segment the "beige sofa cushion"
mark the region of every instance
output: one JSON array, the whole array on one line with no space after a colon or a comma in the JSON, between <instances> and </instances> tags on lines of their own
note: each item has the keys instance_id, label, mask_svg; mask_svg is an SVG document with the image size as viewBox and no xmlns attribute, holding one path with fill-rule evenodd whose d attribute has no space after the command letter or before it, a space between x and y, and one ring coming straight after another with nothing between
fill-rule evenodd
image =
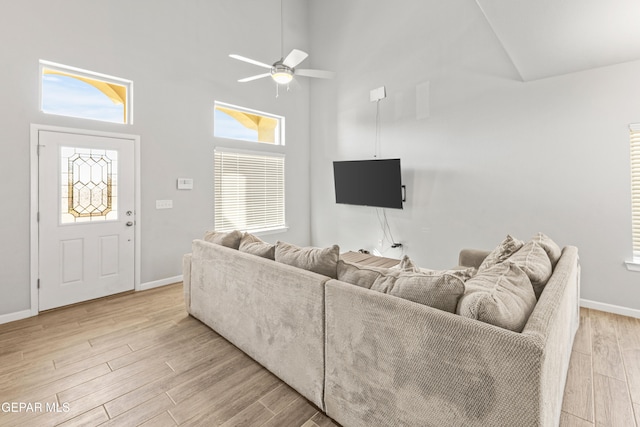
<instances>
[{"instance_id":1,"label":"beige sofa cushion","mask_svg":"<svg viewBox=\"0 0 640 427\"><path fill-rule=\"evenodd\" d=\"M275 259L275 245L270 244L253 235L249 233L244 233L239 245L239 250L242 252L248 253L273 260Z\"/></svg>"},{"instance_id":2,"label":"beige sofa cushion","mask_svg":"<svg viewBox=\"0 0 640 427\"><path fill-rule=\"evenodd\" d=\"M514 331L521 332L536 304L536 300L532 285L526 273L515 264L507 260L481 272L465 283L466 290L458 305L457 314Z\"/></svg>"},{"instance_id":3,"label":"beige sofa cushion","mask_svg":"<svg viewBox=\"0 0 640 427\"><path fill-rule=\"evenodd\" d=\"M207 231L204 236L204 240L208 242L217 244L234 249L238 249L243 235L243 233L237 230L227 232Z\"/></svg>"},{"instance_id":4,"label":"beige sofa cushion","mask_svg":"<svg viewBox=\"0 0 640 427\"><path fill-rule=\"evenodd\" d=\"M489 253L483 261L478 270L480 272L502 262L521 248L525 243L515 238L508 234L505 239L494 249Z\"/></svg>"},{"instance_id":5,"label":"beige sofa cushion","mask_svg":"<svg viewBox=\"0 0 640 427\"><path fill-rule=\"evenodd\" d=\"M419 267L407 256L409 255L404 255L398 264L392 267L391 268L391 269L411 272L415 272L419 271Z\"/></svg>"},{"instance_id":6,"label":"beige sofa cushion","mask_svg":"<svg viewBox=\"0 0 640 427\"><path fill-rule=\"evenodd\" d=\"M458 301L463 294L465 289L464 281L459 277L447 271L442 272L434 271L429 274L418 272L398 272L400 271L387 274L382 274L375 280L370 289L405 299L428 306L453 313L455 312Z\"/></svg>"},{"instance_id":7,"label":"beige sofa cushion","mask_svg":"<svg viewBox=\"0 0 640 427\"><path fill-rule=\"evenodd\" d=\"M539 232L531 239L538 244L544 249L548 256L551 263L552 268L556 268L555 267L561 255L561 248L550 238L543 233Z\"/></svg>"},{"instance_id":8,"label":"beige sofa cushion","mask_svg":"<svg viewBox=\"0 0 640 427\"><path fill-rule=\"evenodd\" d=\"M515 264L523 270L530 280L533 287L536 299L538 299L548 281L552 274L552 267L548 256L545 250L540 245L533 241L529 241L519 250L506 260Z\"/></svg>"},{"instance_id":9,"label":"beige sofa cushion","mask_svg":"<svg viewBox=\"0 0 640 427\"><path fill-rule=\"evenodd\" d=\"M418 267L407 255L404 255L399 264L390 268L390 271L396 271L420 273L427 275L439 275L447 273L458 277L465 281L472 277L477 273L477 269L473 267L458 267L454 269L446 270L437 270Z\"/></svg>"},{"instance_id":10,"label":"beige sofa cushion","mask_svg":"<svg viewBox=\"0 0 640 427\"><path fill-rule=\"evenodd\" d=\"M340 260L337 268L338 280L361 287L384 293L442 310L454 313L459 299L464 292L464 272L460 270L448 270L440 271L436 270L416 271L403 271L396 268L384 268L358 265Z\"/></svg>"},{"instance_id":11,"label":"beige sofa cushion","mask_svg":"<svg viewBox=\"0 0 640 427\"><path fill-rule=\"evenodd\" d=\"M380 275L385 275L389 273L390 269L378 267L367 266L351 263L340 259L337 264L337 279L341 281L369 289Z\"/></svg>"},{"instance_id":12,"label":"beige sofa cushion","mask_svg":"<svg viewBox=\"0 0 640 427\"><path fill-rule=\"evenodd\" d=\"M275 261L314 272L326 276L333 278L337 278L337 265L339 257L339 245L333 245L327 248L301 247L288 243L277 241L275 248Z\"/></svg>"}]
</instances>

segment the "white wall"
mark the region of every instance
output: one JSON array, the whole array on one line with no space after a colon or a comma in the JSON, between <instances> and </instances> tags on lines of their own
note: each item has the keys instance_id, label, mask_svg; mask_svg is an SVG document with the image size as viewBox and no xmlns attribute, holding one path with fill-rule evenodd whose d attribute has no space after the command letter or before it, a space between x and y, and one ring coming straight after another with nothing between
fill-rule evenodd
<instances>
[{"instance_id":1,"label":"white wall","mask_svg":"<svg viewBox=\"0 0 640 427\"><path fill-rule=\"evenodd\" d=\"M334 204L331 160L371 158L374 147L375 105L368 102L369 90L385 84L389 95L381 104L381 156L402 158L409 199L403 211L387 210L394 237L405 245L405 251L422 266L445 267L455 264L460 247L491 248L509 232L523 239L541 230L560 243L579 246L583 270L583 299L640 309L638 274L626 271L622 263L631 253L627 124L640 121L639 62L631 63L527 83L519 82L514 68L473 0L403 0L395 2L337 1L285 0L285 13L296 19L285 27L285 52L296 46L312 53L305 66L337 70L337 79L302 85L276 99L273 86L264 81L240 85L234 81L257 70L226 57L231 51L268 62L280 57L277 0L108 1L104 2L32 0L28 2L4 2L0 22L1 45L0 168L2 209L0 213L0 316L29 309L29 124L34 123L139 134L142 148L142 283L180 275L180 258L195 237L212 227L212 155L217 142L211 135L214 99L287 116L287 176L287 210L290 232L265 237L318 246L339 242L344 250L375 247L381 236L375 209ZM45 115L38 108L38 59L44 59L135 80L134 125L126 126ZM416 86L429 81L429 118L416 119ZM187 193L175 190L176 177L194 177L195 189ZM174 199L174 210L155 211L155 199Z\"/></svg>"},{"instance_id":2,"label":"white wall","mask_svg":"<svg viewBox=\"0 0 640 427\"><path fill-rule=\"evenodd\" d=\"M519 81L514 68L474 1L403 0L398 2L376 2L376 8L364 0L311 2L311 50L316 60L339 73L337 79L311 87L311 173L312 243L321 246L339 242L343 250L373 249L382 235L374 208L335 205L331 161L336 160L373 158L375 139L375 104L369 102L369 90L385 84L389 98L380 102L380 157L401 157L408 199L404 210L386 210L395 239L403 243L405 252L423 267L445 268L456 264L459 250L464 247L493 248L508 232L524 240L541 230L562 245L578 246L582 265L582 299L640 310L640 275L627 271L622 263L631 257L630 177L628 123L640 122L640 61L526 83ZM429 81L429 118L417 119L416 87ZM399 252L388 249L387 256L398 256Z\"/></svg>"},{"instance_id":3,"label":"white wall","mask_svg":"<svg viewBox=\"0 0 640 427\"><path fill-rule=\"evenodd\" d=\"M141 281L145 283L181 275L181 256L190 250L190 241L213 227L213 149L216 144L231 145L229 141L217 141L212 137L213 101L218 100L286 116L287 129L287 184L286 191L289 232L265 237L269 240L281 239L304 244L309 244L309 197L308 193L309 135L308 86L305 82L276 99L274 85L268 80L240 85L236 80L262 70L229 58L228 53L237 53L270 63L280 58L279 19L279 0L193 0L185 1L163 0L89 2L82 0L45 1L31 0L27 2L4 2L0 22L1 89L0 118L0 197L3 207L0 211L0 260L0 316L29 309L29 175L29 123L36 123L141 135L142 212L140 216L142 260ZM43 59L134 80L134 124L126 126L47 115L39 112L38 59ZM307 1L287 0L285 6L285 49L308 49ZM196 185L194 191L176 191L177 177L193 177ZM173 199L173 210L155 210L156 199Z\"/></svg>"}]
</instances>

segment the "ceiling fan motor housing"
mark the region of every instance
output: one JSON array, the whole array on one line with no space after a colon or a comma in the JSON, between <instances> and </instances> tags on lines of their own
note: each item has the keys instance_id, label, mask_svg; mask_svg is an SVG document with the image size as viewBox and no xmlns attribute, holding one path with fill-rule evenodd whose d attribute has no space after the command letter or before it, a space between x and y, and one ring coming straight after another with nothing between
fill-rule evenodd
<instances>
[{"instance_id":1,"label":"ceiling fan motor housing","mask_svg":"<svg viewBox=\"0 0 640 427\"><path fill-rule=\"evenodd\" d=\"M273 64L271 71L272 78L278 83L283 84L287 84L293 79L294 69L283 64L282 60Z\"/></svg>"}]
</instances>

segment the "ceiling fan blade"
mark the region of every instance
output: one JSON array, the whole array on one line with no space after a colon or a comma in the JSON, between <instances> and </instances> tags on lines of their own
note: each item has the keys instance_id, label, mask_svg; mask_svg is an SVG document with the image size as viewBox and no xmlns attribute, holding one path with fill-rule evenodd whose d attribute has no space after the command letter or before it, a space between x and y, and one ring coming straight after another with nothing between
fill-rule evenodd
<instances>
[{"instance_id":1,"label":"ceiling fan blade","mask_svg":"<svg viewBox=\"0 0 640 427\"><path fill-rule=\"evenodd\" d=\"M293 49L287 56L282 63L288 67L293 68L305 60L309 55L305 52L297 49Z\"/></svg>"},{"instance_id":2,"label":"ceiling fan blade","mask_svg":"<svg viewBox=\"0 0 640 427\"><path fill-rule=\"evenodd\" d=\"M335 72L322 70L308 69L296 69L294 74L308 77L321 78L330 79L335 77Z\"/></svg>"},{"instance_id":3,"label":"ceiling fan blade","mask_svg":"<svg viewBox=\"0 0 640 427\"><path fill-rule=\"evenodd\" d=\"M230 54L229 56L234 59L235 59L255 65L265 68L270 69L272 68L272 66L258 61L235 54Z\"/></svg>"},{"instance_id":4,"label":"ceiling fan blade","mask_svg":"<svg viewBox=\"0 0 640 427\"><path fill-rule=\"evenodd\" d=\"M253 76L241 79L238 80L238 82L242 83L251 81L266 77L270 76L272 74L270 73L266 73L262 74L256 75Z\"/></svg>"}]
</instances>

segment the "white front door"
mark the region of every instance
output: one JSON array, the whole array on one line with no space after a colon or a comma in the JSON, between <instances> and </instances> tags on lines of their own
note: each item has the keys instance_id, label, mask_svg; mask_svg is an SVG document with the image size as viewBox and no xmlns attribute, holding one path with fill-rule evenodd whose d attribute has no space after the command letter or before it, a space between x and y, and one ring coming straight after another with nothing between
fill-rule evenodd
<instances>
[{"instance_id":1,"label":"white front door","mask_svg":"<svg viewBox=\"0 0 640 427\"><path fill-rule=\"evenodd\" d=\"M38 191L39 223L39 310L45 310L134 289L135 242L134 189L134 140L54 131L39 130L38 138L39 150L39 187Z\"/></svg>"}]
</instances>

